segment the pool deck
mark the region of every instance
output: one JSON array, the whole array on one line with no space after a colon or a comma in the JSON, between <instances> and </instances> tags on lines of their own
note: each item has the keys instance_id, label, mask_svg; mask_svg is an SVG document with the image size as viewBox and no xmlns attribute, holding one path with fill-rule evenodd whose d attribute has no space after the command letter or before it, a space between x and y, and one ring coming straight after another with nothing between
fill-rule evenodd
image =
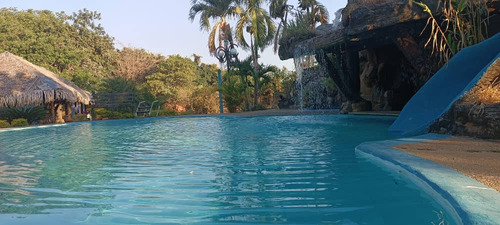
<instances>
[{"instance_id":1,"label":"pool deck","mask_svg":"<svg viewBox=\"0 0 500 225\"><path fill-rule=\"evenodd\" d=\"M500 192L500 140L484 140L467 137L452 137L446 139L417 143L394 146L397 149L419 157L427 159L458 171L482 183L495 189Z\"/></svg>"},{"instance_id":2,"label":"pool deck","mask_svg":"<svg viewBox=\"0 0 500 225\"><path fill-rule=\"evenodd\" d=\"M422 143L429 146L439 143L443 146L448 144L452 150L457 145L465 145L458 140L451 137L453 136L433 134L428 134L410 138L363 143L356 148L356 153L362 157L368 158L376 163L381 165L390 171L404 176L410 179L437 200L440 201L447 211L456 217L464 224L500 224L500 192L477 181L455 170L424 158L419 157L397 149L395 148L405 148L409 151L420 151L415 149L425 149L421 147ZM463 154L463 151L468 152L464 146L460 154L447 155L446 158L457 159L458 155ZM475 146L476 140L468 140L468 145ZM450 139L456 145L450 145ZM441 147L437 146L431 149L437 149ZM496 146L495 143L487 143L492 145ZM482 155L483 159L489 156ZM492 154L500 154L493 152L488 152ZM425 147L427 150L432 148Z\"/></svg>"}]
</instances>

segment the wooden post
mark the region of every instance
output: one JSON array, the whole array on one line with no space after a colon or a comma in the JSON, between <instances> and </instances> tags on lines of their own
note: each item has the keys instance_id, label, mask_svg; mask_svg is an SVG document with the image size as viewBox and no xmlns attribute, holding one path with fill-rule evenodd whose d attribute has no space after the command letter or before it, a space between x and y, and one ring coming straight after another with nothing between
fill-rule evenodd
<instances>
[{"instance_id":1,"label":"wooden post","mask_svg":"<svg viewBox=\"0 0 500 225\"><path fill-rule=\"evenodd\" d=\"M65 108L65 113L64 118L63 116L65 122L72 122L72 111L71 104L67 102L64 104Z\"/></svg>"},{"instance_id":2,"label":"wooden post","mask_svg":"<svg viewBox=\"0 0 500 225\"><path fill-rule=\"evenodd\" d=\"M53 123L54 123L56 119L55 110L55 104L56 103L52 102L50 104L49 102L50 117L50 121L48 122Z\"/></svg>"},{"instance_id":3,"label":"wooden post","mask_svg":"<svg viewBox=\"0 0 500 225\"><path fill-rule=\"evenodd\" d=\"M72 113L71 104L69 103L65 103L65 115L68 116L68 115L72 115Z\"/></svg>"}]
</instances>

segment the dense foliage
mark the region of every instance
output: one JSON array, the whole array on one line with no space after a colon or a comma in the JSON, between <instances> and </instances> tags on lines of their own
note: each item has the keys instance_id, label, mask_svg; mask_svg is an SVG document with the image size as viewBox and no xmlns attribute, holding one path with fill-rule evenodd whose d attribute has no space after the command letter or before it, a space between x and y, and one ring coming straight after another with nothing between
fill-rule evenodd
<instances>
[{"instance_id":1,"label":"dense foliage","mask_svg":"<svg viewBox=\"0 0 500 225\"><path fill-rule=\"evenodd\" d=\"M0 119L3 119L8 121L12 121L16 119L22 118L27 120L29 124L31 124L37 121L39 121L45 118L47 114L46 110L43 107L39 106L23 106L25 107L8 108L4 108L0 109Z\"/></svg>"},{"instance_id":2,"label":"dense foliage","mask_svg":"<svg viewBox=\"0 0 500 225\"><path fill-rule=\"evenodd\" d=\"M42 10L19 10L11 8L1 8L0 13L0 52L8 51L49 70L73 82L78 86L91 92L109 93L128 92L134 93L137 101L146 101L161 100L165 112L213 113L219 113L217 72L219 68L213 64L203 64L200 56L194 55L193 59L175 55L167 57L132 47L115 48L114 40L99 23L101 17L100 13L84 9L72 14ZM268 1L258 0L237 1L233 0L199 0L194 2L188 16L192 20L199 16L201 28L210 32L209 48L212 52L224 39L233 43L233 33L229 19L239 20L237 40L244 48L252 51L252 57L242 63L236 61L232 71L223 71L224 82L228 81L221 91L225 92L226 105L237 105L231 109L248 110L257 106L259 100L266 100L265 105L273 108L275 101L267 101L273 94L268 90L281 91L273 88L284 84L270 83L279 81L265 78L266 67L258 62L259 52L271 44L275 33L275 26L271 16L261 5ZM7 116L8 121L18 118L26 118L29 124L40 119L29 116ZM124 116L103 111L101 117L115 118ZM229 91L228 85L237 87L237 91ZM240 79L232 79L231 76L239 76ZM254 105L250 105L250 99L254 99Z\"/></svg>"},{"instance_id":3,"label":"dense foliage","mask_svg":"<svg viewBox=\"0 0 500 225\"><path fill-rule=\"evenodd\" d=\"M110 76L114 68L115 60L117 55L113 43L113 38L106 34L101 26L95 25L95 21L100 19L100 14L86 10L82 10L70 16L62 12L56 13L47 10L39 11L32 10L22 11L3 8L0 12L0 51L7 51L20 56L33 63L44 67L72 81L82 88L92 91L97 89L103 79Z\"/></svg>"},{"instance_id":4,"label":"dense foliage","mask_svg":"<svg viewBox=\"0 0 500 225\"><path fill-rule=\"evenodd\" d=\"M41 11L33 10L20 11L15 9L2 8L0 12L0 51L7 51L20 56L33 63L42 66L63 77L73 82L78 86L88 91L109 93L124 92L134 92L138 101L145 100L150 102L156 99L162 99L165 106L175 109L176 105L182 106L180 110L188 109L198 113L216 113L217 101L210 101L217 93L217 66L202 63L199 57L194 61L188 58L177 56L165 57L161 55L151 53L145 50L128 47L119 50L115 49L113 40L98 23L101 14L85 9L71 15L62 12L56 13L45 10Z\"/></svg>"},{"instance_id":5,"label":"dense foliage","mask_svg":"<svg viewBox=\"0 0 500 225\"><path fill-rule=\"evenodd\" d=\"M447 63L456 53L469 46L479 43L487 38L487 31L489 16L487 4L488 0L479 0L475 1L463 0L439 0L438 3L440 6L438 12L433 13L431 7L420 1L413 0L413 2L423 8L424 11L430 15L425 30L430 30L430 36L425 46L431 45L433 51L438 53L441 59L441 64ZM434 15L436 13L441 16Z\"/></svg>"},{"instance_id":6,"label":"dense foliage","mask_svg":"<svg viewBox=\"0 0 500 225\"><path fill-rule=\"evenodd\" d=\"M0 128L6 128L10 127L10 125L8 121L4 120L0 120Z\"/></svg>"},{"instance_id":7,"label":"dense foliage","mask_svg":"<svg viewBox=\"0 0 500 225\"><path fill-rule=\"evenodd\" d=\"M28 121L26 120L28 119L20 118L18 119L16 119L12 120L11 125L13 127L24 127L29 125Z\"/></svg>"}]
</instances>

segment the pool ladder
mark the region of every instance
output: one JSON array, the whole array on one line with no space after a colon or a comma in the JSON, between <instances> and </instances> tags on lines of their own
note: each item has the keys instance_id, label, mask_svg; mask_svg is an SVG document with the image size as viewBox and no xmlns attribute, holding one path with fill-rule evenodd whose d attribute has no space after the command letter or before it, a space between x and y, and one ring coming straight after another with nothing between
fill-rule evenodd
<instances>
[{"instance_id":1,"label":"pool ladder","mask_svg":"<svg viewBox=\"0 0 500 225\"><path fill-rule=\"evenodd\" d=\"M143 101L139 102L139 103L136 110L136 117L140 116L139 115L139 114L143 114L144 117L147 113L150 118L151 116L151 112L153 108L155 103L157 103L157 111L155 116L157 117L159 113L160 107L159 100L156 100L152 102L150 106L147 105L146 101Z\"/></svg>"}]
</instances>

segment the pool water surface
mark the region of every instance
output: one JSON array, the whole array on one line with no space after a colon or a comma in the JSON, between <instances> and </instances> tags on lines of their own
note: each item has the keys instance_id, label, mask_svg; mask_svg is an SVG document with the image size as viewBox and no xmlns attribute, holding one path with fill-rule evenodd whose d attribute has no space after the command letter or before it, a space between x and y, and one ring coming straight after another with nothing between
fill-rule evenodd
<instances>
[{"instance_id":1,"label":"pool water surface","mask_svg":"<svg viewBox=\"0 0 500 225\"><path fill-rule=\"evenodd\" d=\"M308 116L222 117L180 117L77 123L56 127L36 128L0 132L0 224L222 224L240 223L257 224L395 224L453 224L446 212L432 197L404 178L390 173L355 154L354 147L362 142L389 139L387 129L395 119L391 117L360 117L337 115L312 115Z\"/></svg>"}]
</instances>

